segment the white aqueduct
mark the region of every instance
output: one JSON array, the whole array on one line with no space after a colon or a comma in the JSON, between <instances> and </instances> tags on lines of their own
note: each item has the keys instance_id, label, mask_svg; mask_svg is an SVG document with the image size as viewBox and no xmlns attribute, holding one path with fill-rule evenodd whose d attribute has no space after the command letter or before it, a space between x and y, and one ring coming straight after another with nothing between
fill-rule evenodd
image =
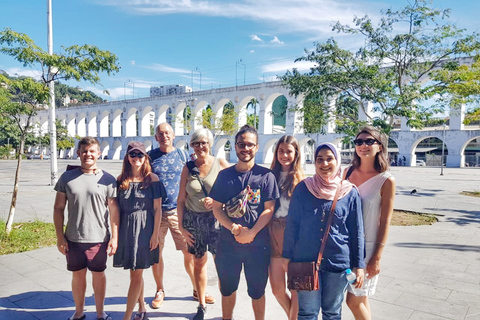
<instances>
[{"instance_id":1,"label":"white aqueduct","mask_svg":"<svg viewBox=\"0 0 480 320\"><path fill-rule=\"evenodd\" d=\"M188 105L191 109L191 119L190 127L194 130L201 126L196 119L200 118L202 112L209 104L215 117L222 117L225 104L232 102L238 115L237 123L240 127L247 122L247 106L253 97L259 102L259 150L256 161L260 163L271 163L275 142L284 134L295 135L300 142L306 158L311 157L312 145L327 141L333 142L342 147L341 140L344 135L336 133L333 121L327 125L326 134L306 135L303 130L302 118L295 112L290 110L292 106L302 105L303 99L293 97L280 81L248 85L192 92L179 95L172 95L143 98L57 109L56 116L67 128L70 136L94 136L100 141L102 153L110 159L122 159L129 141L135 140L143 142L148 149L157 147L152 128L163 122L171 123L176 135L175 142L176 147L187 148L190 134L184 127L183 114ZM449 167L465 167L465 150L468 144L480 144L480 128L463 125L465 106L461 109L451 113L449 126L415 131L406 125L406 121L402 121L401 128L393 131L390 136L391 144L396 144L396 148L392 148L398 159L405 159L404 165L416 165L416 147L425 139L435 137L443 141L448 152L445 163ZM285 126L284 131L274 130L272 109L275 100L282 96L286 99L288 106L285 118ZM226 156L225 146L234 144L234 137L215 133L214 154L222 157ZM48 110L41 110L34 120L37 124L36 133L41 134L48 132ZM73 150L60 150L60 157L75 156ZM474 158L474 164L479 164L480 152L469 156ZM236 162L235 152L229 154L229 162ZM358 117L362 120L366 120L366 115L362 111ZM369 111L373 107L369 103ZM313 144L308 142L313 140Z\"/></svg>"}]
</instances>

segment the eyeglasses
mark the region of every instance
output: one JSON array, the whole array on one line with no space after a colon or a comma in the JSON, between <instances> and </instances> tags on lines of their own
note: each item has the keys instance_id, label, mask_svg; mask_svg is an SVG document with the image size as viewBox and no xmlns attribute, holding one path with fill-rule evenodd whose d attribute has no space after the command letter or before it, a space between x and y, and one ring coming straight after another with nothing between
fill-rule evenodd
<instances>
[{"instance_id":1,"label":"eyeglasses","mask_svg":"<svg viewBox=\"0 0 480 320\"><path fill-rule=\"evenodd\" d=\"M129 155L131 158L140 158L140 159L144 157L145 155L143 153L139 152L130 152Z\"/></svg>"},{"instance_id":2,"label":"eyeglasses","mask_svg":"<svg viewBox=\"0 0 480 320\"><path fill-rule=\"evenodd\" d=\"M254 148L255 146L256 148L256 144L252 143L248 143L238 142L240 143L236 143L236 146L241 149L247 149L249 150Z\"/></svg>"},{"instance_id":3,"label":"eyeglasses","mask_svg":"<svg viewBox=\"0 0 480 320\"><path fill-rule=\"evenodd\" d=\"M202 141L198 141L193 143L193 147L203 147L208 145L209 143L210 142Z\"/></svg>"},{"instance_id":4,"label":"eyeglasses","mask_svg":"<svg viewBox=\"0 0 480 320\"><path fill-rule=\"evenodd\" d=\"M356 139L352 142L357 146L362 146L364 144L368 146L370 146L378 142L377 140L372 138L369 138L364 140L362 139Z\"/></svg>"}]
</instances>

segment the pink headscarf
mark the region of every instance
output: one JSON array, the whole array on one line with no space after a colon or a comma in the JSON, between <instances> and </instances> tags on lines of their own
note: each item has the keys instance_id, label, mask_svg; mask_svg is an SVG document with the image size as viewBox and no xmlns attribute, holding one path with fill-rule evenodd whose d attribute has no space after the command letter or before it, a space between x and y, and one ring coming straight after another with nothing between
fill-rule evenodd
<instances>
[{"instance_id":1,"label":"pink headscarf","mask_svg":"<svg viewBox=\"0 0 480 320\"><path fill-rule=\"evenodd\" d=\"M343 197L348 194L351 190L355 186L347 180L342 181L341 174L341 158L340 154L334 144L328 143L322 143L316 148L314 160L316 160L317 155L321 148L328 147L333 153L336 159L336 165L335 172L329 179L325 179L316 173L313 177L308 177L304 180L308 190L317 198L322 199L329 200L333 200L338 186L340 185L339 199Z\"/></svg>"}]
</instances>

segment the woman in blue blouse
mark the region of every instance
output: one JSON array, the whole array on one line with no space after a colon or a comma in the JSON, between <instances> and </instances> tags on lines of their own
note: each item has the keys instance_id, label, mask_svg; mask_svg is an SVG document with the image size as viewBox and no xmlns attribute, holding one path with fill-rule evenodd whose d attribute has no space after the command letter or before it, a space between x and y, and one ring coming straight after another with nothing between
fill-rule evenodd
<instances>
[{"instance_id":1,"label":"woman in blue blouse","mask_svg":"<svg viewBox=\"0 0 480 320\"><path fill-rule=\"evenodd\" d=\"M341 164L340 154L335 146L329 143L322 143L317 148L315 154L315 176L307 178L298 184L292 196L288 212L283 251L283 256L287 261L305 262L316 261L320 248L324 230L337 188L340 188L338 201L336 206L319 273L320 289L316 291L298 291L299 308L298 320L317 319L320 309L322 310L322 319L341 319L341 307L347 284L345 269L352 268L357 277L356 287L361 287L364 277L364 237L361 201L357 190L349 181L342 181L340 176Z\"/></svg>"}]
</instances>

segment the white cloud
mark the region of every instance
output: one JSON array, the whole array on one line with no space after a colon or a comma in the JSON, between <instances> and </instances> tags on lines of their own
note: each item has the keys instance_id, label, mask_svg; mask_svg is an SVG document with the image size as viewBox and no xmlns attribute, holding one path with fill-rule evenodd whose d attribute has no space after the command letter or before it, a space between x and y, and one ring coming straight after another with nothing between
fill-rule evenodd
<instances>
[{"instance_id":1,"label":"white cloud","mask_svg":"<svg viewBox=\"0 0 480 320\"><path fill-rule=\"evenodd\" d=\"M279 40L277 36L273 36L275 37L270 41L270 43L283 45L284 43L284 42Z\"/></svg>"},{"instance_id":2,"label":"white cloud","mask_svg":"<svg viewBox=\"0 0 480 320\"><path fill-rule=\"evenodd\" d=\"M262 66L262 72L265 73L284 73L288 70L292 70L293 68L297 68L298 71L303 72L308 71L311 67L315 66L313 62L305 61L296 62L296 63L290 60L282 60L280 61L272 62L272 63Z\"/></svg>"},{"instance_id":3,"label":"white cloud","mask_svg":"<svg viewBox=\"0 0 480 320\"><path fill-rule=\"evenodd\" d=\"M131 60L130 63L131 65L135 65L136 61L135 63L135 60Z\"/></svg>"},{"instance_id":4,"label":"white cloud","mask_svg":"<svg viewBox=\"0 0 480 320\"><path fill-rule=\"evenodd\" d=\"M261 38L254 34L253 34L251 35L250 36L251 40L254 41L258 41L263 43L264 42Z\"/></svg>"},{"instance_id":5,"label":"white cloud","mask_svg":"<svg viewBox=\"0 0 480 320\"><path fill-rule=\"evenodd\" d=\"M37 70L26 69L18 68L9 68L4 70L9 76L24 76L33 78L37 80L39 80L40 79L42 74Z\"/></svg>"},{"instance_id":6,"label":"white cloud","mask_svg":"<svg viewBox=\"0 0 480 320\"><path fill-rule=\"evenodd\" d=\"M154 64L152 65L146 66L142 66L143 68L150 69L156 71L162 72L177 73L191 73L191 70L182 69L178 68L170 67L165 65L159 64Z\"/></svg>"},{"instance_id":7,"label":"white cloud","mask_svg":"<svg viewBox=\"0 0 480 320\"><path fill-rule=\"evenodd\" d=\"M200 16L235 18L258 21L268 24L284 34L286 29L290 32L297 32L302 31L319 36L327 34L332 35L331 28L332 23L338 20L344 23L350 23L355 14L361 16L367 12L378 14L378 3L356 0L246 0L140 0L96 0L100 4L119 7L128 12L136 14L149 15L190 14Z\"/></svg>"},{"instance_id":8,"label":"white cloud","mask_svg":"<svg viewBox=\"0 0 480 320\"><path fill-rule=\"evenodd\" d=\"M255 50L252 49L250 52L251 54L255 53Z\"/></svg>"}]
</instances>

